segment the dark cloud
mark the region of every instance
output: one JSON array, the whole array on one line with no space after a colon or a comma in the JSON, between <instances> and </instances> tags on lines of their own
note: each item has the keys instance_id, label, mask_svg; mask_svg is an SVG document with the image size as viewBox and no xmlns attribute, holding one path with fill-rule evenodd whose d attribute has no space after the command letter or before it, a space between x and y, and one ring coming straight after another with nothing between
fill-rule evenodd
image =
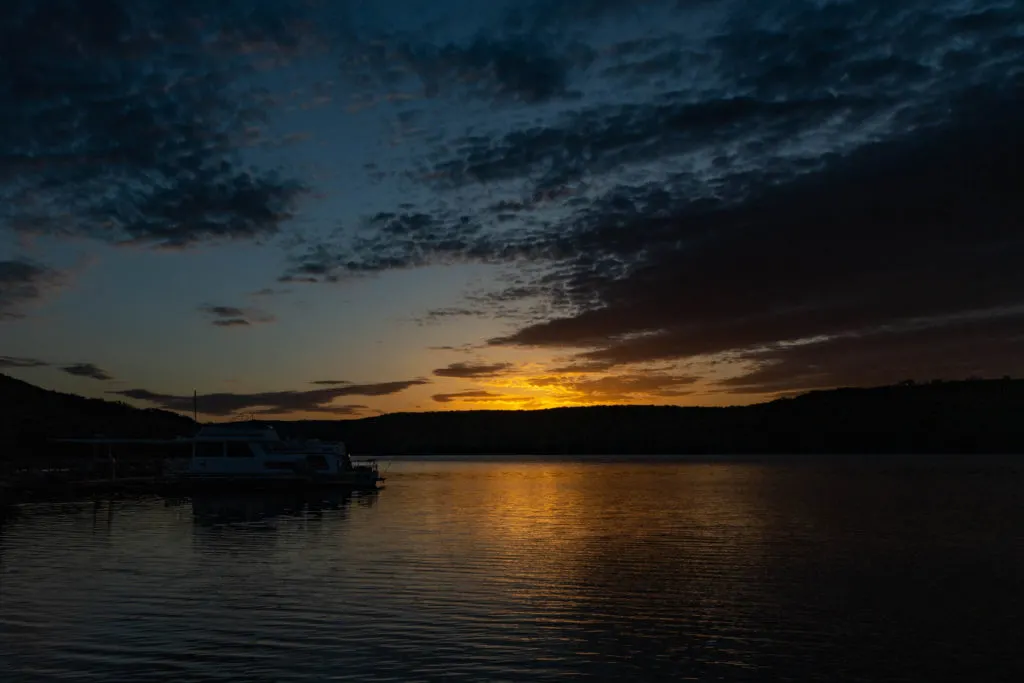
<instances>
[{"instance_id":1,"label":"dark cloud","mask_svg":"<svg viewBox=\"0 0 1024 683\"><path fill-rule=\"evenodd\" d=\"M678 81L688 73L705 69L714 58L708 50L694 50L679 34L665 36L651 37L622 41L611 50L616 60L603 68L602 75L621 83L635 83L641 80L655 80L663 82L669 79Z\"/></svg>"},{"instance_id":2,"label":"dark cloud","mask_svg":"<svg viewBox=\"0 0 1024 683\"><path fill-rule=\"evenodd\" d=\"M675 398L690 394L689 390L683 388L696 382L697 377L651 372L639 374L610 375L594 379L573 375L552 375L528 380L528 384L537 387L553 387L572 394L572 398L578 402L616 402L630 400L649 400L659 398Z\"/></svg>"},{"instance_id":3,"label":"dark cloud","mask_svg":"<svg viewBox=\"0 0 1024 683\"><path fill-rule=\"evenodd\" d=\"M423 316L423 320L433 322L454 317L470 317L482 315L490 315L493 311L480 309L474 309L463 307L447 307L445 308L433 309L429 311Z\"/></svg>"},{"instance_id":4,"label":"dark cloud","mask_svg":"<svg viewBox=\"0 0 1024 683\"><path fill-rule=\"evenodd\" d=\"M1024 371L1024 312L1000 312L961 319L929 321L899 328L844 335L792 346L773 346L746 352L740 359L757 365L752 372L720 382L720 389L737 393L787 393L840 386L860 386L883 385L907 379L921 381L983 377L1020 376Z\"/></svg>"},{"instance_id":5,"label":"dark cloud","mask_svg":"<svg viewBox=\"0 0 1024 683\"><path fill-rule=\"evenodd\" d=\"M349 44L343 63L343 70L353 82L364 85L371 84L386 92L413 86L430 98L442 95L507 103L516 102L532 104L572 96L569 86L573 73L585 70L594 59L593 49L579 40L556 40L506 24L486 28L470 38L457 41L433 42L422 37L384 33ZM417 117L416 112L409 112L400 123L408 127Z\"/></svg>"},{"instance_id":6,"label":"dark cloud","mask_svg":"<svg viewBox=\"0 0 1024 683\"><path fill-rule=\"evenodd\" d=\"M415 267L438 261L464 261L485 256L492 249L480 233L480 225L466 216L458 216L451 212L434 216L421 213L379 213L365 218L359 226L340 241L308 245L305 250L292 257L293 265L278 282L337 282L346 273L366 273Z\"/></svg>"},{"instance_id":7,"label":"dark cloud","mask_svg":"<svg viewBox=\"0 0 1024 683\"><path fill-rule=\"evenodd\" d=\"M913 0L907 3L810 3L796 0L774 3L769 12L745 2L678 2L671 0L632 3L519 4L492 32L498 36L526 34L546 44L573 44L563 29L586 35L591 21L616 22L627 16L650 29L633 35L623 27L590 56L597 71L581 80L601 82L615 70L616 86L607 92L595 86L581 106L538 107L535 113L467 128L465 136L446 137L413 177L459 202L442 201L368 230L349 243L318 245L290 276L334 280L343 272L365 272L460 261L545 263L553 270L538 285L564 303L591 308L601 301L590 293L629 273L653 251L696 239L695 230L713 227L701 214L752 201L774 186L796 182L835 166L838 160L877 144L898 145L941 128L955 129L954 111L982 91L1010 91L1022 76L1024 9L994 0ZM422 53L440 55L440 47Z\"/></svg>"},{"instance_id":8,"label":"dark cloud","mask_svg":"<svg viewBox=\"0 0 1024 683\"><path fill-rule=\"evenodd\" d=\"M211 315L222 317L240 317L244 315L244 312L241 308L228 306L207 305L200 308L205 312Z\"/></svg>"},{"instance_id":9,"label":"dark cloud","mask_svg":"<svg viewBox=\"0 0 1024 683\"><path fill-rule=\"evenodd\" d=\"M889 126L884 119L895 115L901 129L941 119L944 98L979 82L1002 79L1020 63L1022 46L1015 40L1023 11L992 0L971 3L920 1L895 5L878 2L816 4L801 1L774 3L771 12L754 11L743 2L695 3L650 2L646 8L681 10L669 24L642 38L624 38L607 50L605 75L634 78L632 88L656 75L665 79L658 94L623 104L600 104L562 114L560 119L537 118L534 125L497 136L475 133L451 144L426 176L446 184L485 183L530 178L540 190L558 187L576 179L622 171L624 166L655 160L692 170L697 151L713 163L793 165L795 139L814 131L826 137L818 142L834 149L867 128L883 135ZM532 16L592 17L618 11L642 12L637 4L601 3L590 11L571 5L559 10L532 7ZM940 62L947 55L958 54L969 68L949 69ZM810 159L827 150L810 150Z\"/></svg>"},{"instance_id":10,"label":"dark cloud","mask_svg":"<svg viewBox=\"0 0 1024 683\"><path fill-rule=\"evenodd\" d=\"M27 368L48 367L50 363L38 359L30 358L7 356L0 356L0 368Z\"/></svg>"},{"instance_id":11,"label":"dark cloud","mask_svg":"<svg viewBox=\"0 0 1024 683\"><path fill-rule=\"evenodd\" d=\"M263 55L298 49L302 3L269 0L255 10L247 3L232 1L216 3L104 0L89 3L52 0L10 0L0 19L0 180L0 224L20 232L85 235L114 242L180 247L204 240L245 239L274 234L293 213L296 201L305 189L302 182L245 166L240 157L246 130L263 119L268 99L248 85L245 77Z\"/></svg>"},{"instance_id":12,"label":"dark cloud","mask_svg":"<svg viewBox=\"0 0 1024 683\"><path fill-rule=\"evenodd\" d=\"M18 369L48 367L56 366L63 372L73 376L82 377L103 381L109 381L114 379L111 374L92 363L84 363L60 364L34 358L0 356L0 368L14 368Z\"/></svg>"},{"instance_id":13,"label":"dark cloud","mask_svg":"<svg viewBox=\"0 0 1024 683\"><path fill-rule=\"evenodd\" d=\"M464 344L459 346L451 345L443 345L426 347L430 350L439 351L448 351L460 353L471 353L475 348L473 344Z\"/></svg>"},{"instance_id":14,"label":"dark cloud","mask_svg":"<svg viewBox=\"0 0 1024 683\"><path fill-rule=\"evenodd\" d=\"M27 260L0 260L0 320L21 318L23 306L41 298L51 291L57 289L65 283L65 274L49 267Z\"/></svg>"},{"instance_id":15,"label":"dark cloud","mask_svg":"<svg viewBox=\"0 0 1024 683\"><path fill-rule=\"evenodd\" d=\"M440 403L456 403L489 404L497 409L528 409L541 407L541 403L536 397L510 394L495 393L483 390L468 390L460 392L437 394L432 397L433 401Z\"/></svg>"},{"instance_id":16,"label":"dark cloud","mask_svg":"<svg viewBox=\"0 0 1024 683\"><path fill-rule=\"evenodd\" d=\"M186 181L179 177L172 188L147 191L145 195L132 198L117 197L112 204L100 207L100 214L117 217L132 211L132 219L116 221L113 226L126 236L120 242L154 244L165 247L183 247L199 241L221 241L227 239L253 239L276 234L282 222L292 218L294 202L305 189L299 183L279 179L272 175L257 177L250 172L241 172L228 176L218 173L201 173Z\"/></svg>"},{"instance_id":17,"label":"dark cloud","mask_svg":"<svg viewBox=\"0 0 1024 683\"><path fill-rule=\"evenodd\" d=\"M320 282L320 280L315 277L309 276L298 276L286 274L278 278L277 281L281 283L306 283L310 284Z\"/></svg>"},{"instance_id":18,"label":"dark cloud","mask_svg":"<svg viewBox=\"0 0 1024 683\"><path fill-rule=\"evenodd\" d=\"M588 374L604 372L614 367L614 363L593 361L587 362L574 362L567 365L552 368L549 372L553 374Z\"/></svg>"},{"instance_id":19,"label":"dark cloud","mask_svg":"<svg viewBox=\"0 0 1024 683\"><path fill-rule=\"evenodd\" d=\"M455 362L443 368L434 369L433 374L440 377L465 378L475 378L494 377L508 372L514 366L510 363L495 363L491 364L483 363Z\"/></svg>"},{"instance_id":20,"label":"dark cloud","mask_svg":"<svg viewBox=\"0 0 1024 683\"><path fill-rule=\"evenodd\" d=\"M316 380L310 382L311 384L318 385L334 386L341 385L346 385L353 384L349 381L343 380Z\"/></svg>"},{"instance_id":21,"label":"dark cloud","mask_svg":"<svg viewBox=\"0 0 1024 683\"><path fill-rule=\"evenodd\" d=\"M446 403L460 400L473 399L478 399L499 398L501 395L482 390L470 390L466 391L450 393L436 394L431 397L435 402Z\"/></svg>"},{"instance_id":22,"label":"dark cloud","mask_svg":"<svg viewBox=\"0 0 1024 683\"><path fill-rule=\"evenodd\" d=\"M336 399L346 396L381 396L395 394L414 386L429 384L426 379L411 380L365 384L350 384L343 386L305 391L284 391L243 394L239 393L217 393L200 395L197 402L201 412L208 415L227 416L242 412L260 411L265 414L280 414L294 412L335 412L339 407L332 404ZM193 397L162 394L143 389L129 389L110 393L153 403L163 408L183 412L191 412L193 404Z\"/></svg>"},{"instance_id":23,"label":"dark cloud","mask_svg":"<svg viewBox=\"0 0 1024 683\"><path fill-rule=\"evenodd\" d=\"M570 3L551 2L547 0L531 0L515 4L506 21L516 27L528 27L535 31L544 29L553 25L562 28L567 25L604 19L638 18L640 13L653 7L671 7L685 4L686 0L575 0ZM698 0L690 5L704 0Z\"/></svg>"},{"instance_id":24,"label":"dark cloud","mask_svg":"<svg viewBox=\"0 0 1024 683\"><path fill-rule=\"evenodd\" d=\"M817 173L840 157L882 140L897 144L938 126L955 126L950 110L976 97L979 83L995 91L1012 86L1024 60L1024 44L1010 39L1024 23L1022 10L984 8L993 3L977 2L978 11L944 2L921 5L922 14L890 5L872 14L850 5L819 7L809 3L784 3L773 13L744 14L734 2L724 21L725 35L713 34L702 51L684 50L667 38L619 43L614 51L620 67L627 57L653 50L669 50L707 83L705 88L669 90L639 102L593 105L492 137L475 133L447 146L425 176L438 188L515 184L527 188L525 199L498 201L499 214L514 219L509 230L485 241L467 240L466 256L476 252L486 258L548 260L573 276L548 285L549 292L576 299L628 271L648 251L695 238L679 223L723 204L743 203L766 188ZM976 57L970 69L950 70L936 64L936 55L956 49ZM899 58L880 58L891 29L907 47ZM539 229L523 229L522 211L541 215ZM558 212L550 216L536 197L557 197ZM857 32L845 28L848 21L878 23ZM961 20L979 26L970 36L958 33ZM421 254L431 252L432 243L421 242ZM998 21L970 18L996 13Z\"/></svg>"},{"instance_id":25,"label":"dark cloud","mask_svg":"<svg viewBox=\"0 0 1024 683\"><path fill-rule=\"evenodd\" d=\"M536 192L549 192L589 176L609 173L625 165L676 157L688 153L719 148L738 137L760 146L777 146L797 132L820 125L838 116L855 121L878 106L866 98L821 96L780 101L747 97L727 97L695 102L684 92L665 97L665 101L613 106L603 105L567 114L558 122L512 132L497 139L471 137L455 142L452 158L440 160L431 170L430 178L442 186L488 183L529 177L536 185Z\"/></svg>"},{"instance_id":26,"label":"dark cloud","mask_svg":"<svg viewBox=\"0 0 1024 683\"><path fill-rule=\"evenodd\" d=\"M555 52L550 45L528 37L508 37L500 39L479 37L466 45L450 44L439 47L427 45L405 45L399 48L399 56L419 77L427 94L434 94L454 82L468 93L483 97L508 96L528 102L537 102L566 94L568 72L572 63L568 54Z\"/></svg>"},{"instance_id":27,"label":"dark cloud","mask_svg":"<svg viewBox=\"0 0 1024 683\"><path fill-rule=\"evenodd\" d=\"M1021 89L996 94L979 89L951 113L949 123L894 143L872 145L856 153L831 157L824 169L793 181L769 187L745 202L681 210L668 220L635 215L628 230L660 237L626 275L597 283L598 304L576 315L529 326L495 344L590 347L582 359L614 364L667 360L753 349L770 344L827 336L864 334L924 318L941 318L1024 304L1024 272L1017 265L1024 254L1018 219L1024 213L1023 176L1017 160L1024 151L1024 132L1014 114L1024 102ZM937 344L943 328L933 329Z\"/></svg>"},{"instance_id":28,"label":"dark cloud","mask_svg":"<svg viewBox=\"0 0 1024 683\"><path fill-rule=\"evenodd\" d=\"M466 292L464 298L467 305L446 307L429 310L417 320L421 323L437 323L453 317L480 317L512 321L527 322L544 318L550 311L551 290L545 286L546 278L542 277L528 284L532 267L526 262L518 264L518 274L504 278L500 278L488 285L481 285L480 289ZM502 285L502 279L507 281Z\"/></svg>"},{"instance_id":29,"label":"dark cloud","mask_svg":"<svg viewBox=\"0 0 1024 683\"><path fill-rule=\"evenodd\" d=\"M623 19L641 19L657 25L661 19L645 11L656 10L667 16L673 13L675 22L686 21L686 15L678 10L691 9L702 3L661 0L626 2L619 0L587 0L583 2L514 2L494 3L496 21L486 23L459 40L436 40L432 25L424 18L421 30L414 33L386 30L346 43L343 70L354 84L386 91L415 87L429 97L444 96L484 100L496 104L543 104L561 100L572 101L582 96L581 89L572 87L587 78L594 64L599 62L607 46L594 40L595 29L608 28L610 23ZM448 4L449 22L457 25L463 21L464 5Z\"/></svg>"},{"instance_id":30,"label":"dark cloud","mask_svg":"<svg viewBox=\"0 0 1024 683\"><path fill-rule=\"evenodd\" d=\"M710 47L721 52L724 69L742 68L736 84L764 95L851 90L900 92L905 100L929 94L923 87L940 83L961 85L982 78L1001 78L1019 56L1006 50L1005 37L1017 36L1023 13L1019 6L994 0L955 1L913 0L896 4L877 0L861 0L856 3L808 3L797 0L787 0L773 4L771 13L730 12L723 32L710 41ZM950 70L947 60L958 53L966 70Z\"/></svg>"},{"instance_id":31,"label":"dark cloud","mask_svg":"<svg viewBox=\"0 0 1024 683\"><path fill-rule=\"evenodd\" d=\"M77 363L70 365L64 366L59 369L66 373L75 376L88 378L103 381L108 381L114 379L108 372L91 363Z\"/></svg>"},{"instance_id":32,"label":"dark cloud","mask_svg":"<svg viewBox=\"0 0 1024 683\"><path fill-rule=\"evenodd\" d=\"M212 325L220 327L246 327L260 323L270 323L275 321L276 317L264 311L253 308L242 308L233 306L215 305L205 304L198 309L213 318Z\"/></svg>"}]
</instances>

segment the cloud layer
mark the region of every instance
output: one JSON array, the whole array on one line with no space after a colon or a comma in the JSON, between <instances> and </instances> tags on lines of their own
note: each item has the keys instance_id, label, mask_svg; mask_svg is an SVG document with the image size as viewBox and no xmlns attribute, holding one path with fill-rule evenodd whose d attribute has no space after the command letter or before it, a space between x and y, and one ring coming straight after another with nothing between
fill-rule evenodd
<instances>
[{"instance_id":1,"label":"cloud layer","mask_svg":"<svg viewBox=\"0 0 1024 683\"><path fill-rule=\"evenodd\" d=\"M276 318L271 314L256 308L243 308L232 306L205 304L198 309L211 319L212 325L219 327L248 327L255 324L275 322Z\"/></svg>"},{"instance_id":2,"label":"cloud layer","mask_svg":"<svg viewBox=\"0 0 1024 683\"><path fill-rule=\"evenodd\" d=\"M1024 253L1018 225L1024 202L1016 188L1024 181L1016 160L1024 150L1024 131L1004 113L1022 104L1018 95L1003 101L978 99L965 106L956 123L903 143L877 146L835 160L830 166L800 182L787 183L742 204L680 215L678 219L694 237L673 248L666 245L643 260L628 277L608 281L595 289L601 304L575 315L527 327L494 343L542 346L591 346L582 359L615 364L686 358L838 335L856 339L926 318L936 321L928 329L938 340L955 317L1024 304L1024 279L1013 265ZM983 338L971 352L986 354Z\"/></svg>"},{"instance_id":3,"label":"cloud layer","mask_svg":"<svg viewBox=\"0 0 1024 683\"><path fill-rule=\"evenodd\" d=\"M8 356L0 356L0 368L21 369L56 368L69 375L103 381L109 381L114 379L113 375L95 364L87 362L67 363L57 363L36 358Z\"/></svg>"},{"instance_id":4,"label":"cloud layer","mask_svg":"<svg viewBox=\"0 0 1024 683\"><path fill-rule=\"evenodd\" d=\"M348 396L384 396L398 393L414 386L428 384L424 379L410 380L364 384L347 384L343 386L305 391L284 391L253 393L224 393L204 394L198 398L199 411L207 415L228 416L244 412L251 412L261 415L278 415L296 412L309 413L322 413L326 415L351 415L363 407L349 404L335 405L334 400ZM193 397L158 393L139 388L108 392L130 398L150 402L166 409L191 413L193 406Z\"/></svg>"},{"instance_id":5,"label":"cloud layer","mask_svg":"<svg viewBox=\"0 0 1024 683\"><path fill-rule=\"evenodd\" d=\"M494 377L502 374L510 370L513 366L509 363L483 363L457 362L442 368L435 369L433 374L439 377L464 378L464 379Z\"/></svg>"},{"instance_id":6,"label":"cloud layer","mask_svg":"<svg viewBox=\"0 0 1024 683\"><path fill-rule=\"evenodd\" d=\"M466 43L419 46L384 40L380 60L362 62L379 76L392 56L435 97L481 98L503 111L458 134L453 129L422 158L411 177L443 199L369 217L348 240L314 245L297 262L295 272L314 280L449 261L507 262L520 266L516 279L465 306L434 310L431 318L487 312L504 316L508 304L544 297L561 311L499 338L492 345L579 349L578 362L593 368L729 357L751 374L726 380L723 389L754 393L888 381L919 373L951 374L1019 368L1017 319L1004 311L1024 304L1021 230L1024 132L1017 113L1024 105L1024 6L995 0L908 2L778 2L769 8L740 0L713 2L589 3L561 11L524 4ZM542 16L558 26L562 40L550 40L540 28ZM454 365L435 373L472 377L472 371ZM975 321L968 337L962 330L965 316ZM647 30L631 34L631 21Z\"/></svg>"},{"instance_id":7,"label":"cloud layer","mask_svg":"<svg viewBox=\"0 0 1024 683\"><path fill-rule=\"evenodd\" d=\"M92 363L77 363L61 367L62 371L70 375L89 378L104 381L112 380L113 376L101 368Z\"/></svg>"},{"instance_id":8,"label":"cloud layer","mask_svg":"<svg viewBox=\"0 0 1024 683\"><path fill-rule=\"evenodd\" d=\"M305 185L297 180L245 165L241 155L245 132L265 117L267 102L244 79L259 55L291 49L297 40L292 30L302 3L267 2L263 13L233 1L214 3L104 0L94 3L47 0L10 0L0 20L0 54L5 65L0 78L0 224L22 233L85 235L111 242L180 247L206 240L252 238L275 233L292 214Z\"/></svg>"},{"instance_id":9,"label":"cloud layer","mask_svg":"<svg viewBox=\"0 0 1024 683\"><path fill-rule=\"evenodd\" d=\"M435 394L440 404L512 400L499 384L517 373L497 355L506 347L559 350L565 358L532 388L558 388L581 402L676 398L695 388L693 366L718 359L731 369L715 376L720 390L746 395L889 381L920 375L1002 374L1020 369L1024 290L1021 231L1024 142L1024 4L1004 0L777 0L497 2L387 0L383 3L207 2L13 0L0 24L0 230L169 248L240 239L265 241L285 233L287 269L268 274L268 281L344 284L354 277L437 264L484 263L503 267L503 276L416 318L435 322L481 314L501 319L510 329L491 340L485 361L456 363L433 370L434 377L475 380L481 387ZM336 98L338 109L319 119L318 140L381 135L345 148L372 153L363 178L297 173L285 143L260 157L267 121L281 111L325 105ZM214 415L249 409L331 411L340 396L425 382L356 385L322 379L316 390L207 396ZM0 260L0 319L11 319L62 282L61 272L31 260ZM200 307L213 326L241 328L275 319L261 309L217 303ZM299 201L342 191L341 213L298 227ZM192 398L131 389L136 398L187 411ZM101 369L69 363L75 374L103 379ZM349 127L370 108L368 128ZM287 66L292 80L265 73ZM675 367L649 372L652 362Z\"/></svg>"},{"instance_id":10,"label":"cloud layer","mask_svg":"<svg viewBox=\"0 0 1024 683\"><path fill-rule=\"evenodd\" d=\"M38 359L21 357L5 356L0 356L0 368L29 368L46 367L50 364Z\"/></svg>"},{"instance_id":11,"label":"cloud layer","mask_svg":"<svg viewBox=\"0 0 1024 683\"><path fill-rule=\"evenodd\" d=\"M40 299L49 292L60 288L65 282L65 275L57 270L29 260L18 259L14 260L0 260L0 321L20 318L24 316L23 309L26 305Z\"/></svg>"},{"instance_id":12,"label":"cloud layer","mask_svg":"<svg viewBox=\"0 0 1024 683\"><path fill-rule=\"evenodd\" d=\"M525 293L541 292L569 306L573 314L524 327L494 344L586 349L579 359L609 366L733 354L760 369L725 386L760 391L891 380L906 370L959 373L970 356L992 358L985 366L1014 368L1015 319L1003 317L992 333L952 347L944 341L958 339L957 319L1024 304L1024 284L1014 264L1024 255L1019 235L1022 129L1016 113L1024 103L1024 9L1010 3L977 1L969 3L779 3L759 14L742 2L702 3L707 29L695 35L620 42L607 52L619 58L605 73L619 79L690 74L688 89L665 89L639 102L585 104L537 123L487 135L471 134L446 145L425 170L424 179L440 192L486 187L491 195L518 188L520 196L493 203L500 230L480 219L419 215L413 226L402 220L401 240L357 242L351 255L359 267L384 268L417 264L430 258L546 260L551 266ZM900 336L923 320L946 362L906 364L918 350L900 346ZM849 368L826 350L889 339L900 357L862 355ZM835 371L808 375L796 359L814 353Z\"/></svg>"}]
</instances>

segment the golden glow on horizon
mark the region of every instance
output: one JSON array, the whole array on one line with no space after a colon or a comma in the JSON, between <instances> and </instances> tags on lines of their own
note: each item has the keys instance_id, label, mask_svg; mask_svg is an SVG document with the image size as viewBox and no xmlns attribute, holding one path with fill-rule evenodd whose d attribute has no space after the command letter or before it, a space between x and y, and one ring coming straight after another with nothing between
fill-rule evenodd
<instances>
[{"instance_id":1,"label":"golden glow on horizon","mask_svg":"<svg viewBox=\"0 0 1024 683\"><path fill-rule=\"evenodd\" d=\"M604 405L732 405L765 400L765 395L739 395L714 392L713 383L703 380L688 383L671 379L686 376L682 373L647 369L626 373L548 372L543 363L528 363L515 373L489 378L471 380L473 385L463 397L454 392L450 400L440 405L441 410L511 409L515 410ZM475 391L486 392L487 396L472 396Z\"/></svg>"},{"instance_id":2,"label":"golden glow on horizon","mask_svg":"<svg viewBox=\"0 0 1024 683\"><path fill-rule=\"evenodd\" d=\"M199 414L202 421L226 421L252 413L266 420L339 420L364 418L386 413L477 410L531 410L602 405L650 405L721 406L759 403L776 397L770 394L740 394L724 392L717 382L752 370L749 364L730 358L697 359L681 364L664 363L644 366L621 366L601 372L566 371L576 358L539 349L486 349L478 345L470 347L431 347L409 352L396 367L387 355L378 367L359 366L358 374L345 359L325 364L318 374L303 371L298 382L284 378L269 382L262 376L244 377L242 382L231 373L217 383L200 386L199 395L220 393L258 396L319 390L325 387L301 382L308 377L324 377L351 380L352 384L372 384L375 379L397 380L416 377L428 381L388 395L342 395L322 407L337 410L297 410L289 412L268 412L273 406L252 405L232 415ZM110 385L101 385L58 373L55 381L40 383L32 369L5 368L5 372L26 381L61 391L110 400ZM511 366L490 376L453 377L436 375L433 370L460 363L483 366ZM168 384L155 377L123 386L152 386L171 395L184 396L187 392L178 390L182 382ZM127 399L141 408L160 407L157 402ZM191 418L190 408L179 412ZM686 384L686 377L696 377L696 381ZM345 405L353 407L348 413L342 409Z\"/></svg>"},{"instance_id":3,"label":"golden glow on horizon","mask_svg":"<svg viewBox=\"0 0 1024 683\"><path fill-rule=\"evenodd\" d=\"M432 377L430 384L420 385L392 395L365 398L354 396L337 399L334 403L339 406L349 403L365 406L349 414L306 411L260 415L266 419L307 420L357 419L386 413L483 410L507 410L512 411L607 405L641 405L724 406L757 403L776 398L769 394L736 394L717 391L716 382L722 376L711 378L702 376L695 382L674 384L667 377L685 377L686 373L665 368L600 373L564 372L550 373L543 363L529 362L507 373L491 377L469 378ZM219 421L230 420L231 416L204 416L208 420Z\"/></svg>"}]
</instances>

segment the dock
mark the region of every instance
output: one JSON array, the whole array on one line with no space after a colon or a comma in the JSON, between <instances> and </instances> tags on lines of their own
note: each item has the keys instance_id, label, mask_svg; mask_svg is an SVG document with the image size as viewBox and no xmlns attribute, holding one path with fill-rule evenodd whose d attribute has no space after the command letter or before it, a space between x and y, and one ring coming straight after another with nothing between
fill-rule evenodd
<instances>
[{"instance_id":1,"label":"dock","mask_svg":"<svg viewBox=\"0 0 1024 683\"><path fill-rule=\"evenodd\" d=\"M30 482L9 483L2 487L3 493L0 493L0 506L43 501L68 500L101 496L142 495L157 493L162 489L161 481L158 477L145 476L110 479L54 480Z\"/></svg>"},{"instance_id":2,"label":"dock","mask_svg":"<svg viewBox=\"0 0 1024 683\"><path fill-rule=\"evenodd\" d=\"M167 461L180 454L175 451L151 451L152 444L166 444L167 440L124 440L124 445L119 447L121 440L108 440L102 445L86 440L54 440L50 442L70 444L59 451L11 457L0 463L0 507L25 503L105 496L136 495L156 492L165 478L163 472Z\"/></svg>"},{"instance_id":3,"label":"dock","mask_svg":"<svg viewBox=\"0 0 1024 683\"><path fill-rule=\"evenodd\" d=\"M195 492L216 490L222 492L263 491L361 490L376 489L383 481L375 464L354 466L348 455L315 441L272 451L264 450L262 443L284 444L273 430L263 429L259 434L221 426L207 426L204 430L220 430L213 434L200 433L196 438L151 439L92 437L50 439L49 443L61 446L43 453L25 454L0 461L0 507L8 508L23 503L149 495L188 496ZM207 470L205 459L201 473L188 473L187 463L196 457L195 446L213 444L217 451L215 465L220 466L219 459L237 465L237 455L225 456L231 446L244 451L246 466ZM309 459L320 461L320 468L309 465ZM328 463L333 463L336 469L330 473ZM349 466L342 468L342 457Z\"/></svg>"}]
</instances>

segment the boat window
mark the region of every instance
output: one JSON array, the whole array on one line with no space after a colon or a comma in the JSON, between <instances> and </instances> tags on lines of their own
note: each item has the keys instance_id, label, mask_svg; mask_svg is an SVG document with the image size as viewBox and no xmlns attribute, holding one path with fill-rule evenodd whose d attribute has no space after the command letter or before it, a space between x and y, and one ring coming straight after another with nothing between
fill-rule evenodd
<instances>
[{"instance_id":1,"label":"boat window","mask_svg":"<svg viewBox=\"0 0 1024 683\"><path fill-rule=\"evenodd\" d=\"M227 457L240 457L245 458L252 457L252 452L249 444L242 442L226 442L226 453Z\"/></svg>"},{"instance_id":2,"label":"boat window","mask_svg":"<svg viewBox=\"0 0 1024 683\"><path fill-rule=\"evenodd\" d=\"M224 442L197 442L196 445L195 455L202 458L223 457L224 453Z\"/></svg>"},{"instance_id":3,"label":"boat window","mask_svg":"<svg viewBox=\"0 0 1024 683\"><path fill-rule=\"evenodd\" d=\"M268 461L264 465L265 469L280 470L294 470L294 463L287 461Z\"/></svg>"},{"instance_id":4,"label":"boat window","mask_svg":"<svg viewBox=\"0 0 1024 683\"><path fill-rule=\"evenodd\" d=\"M324 470L328 469L328 464L326 458L321 455L311 455L306 458L308 464L316 470Z\"/></svg>"}]
</instances>

